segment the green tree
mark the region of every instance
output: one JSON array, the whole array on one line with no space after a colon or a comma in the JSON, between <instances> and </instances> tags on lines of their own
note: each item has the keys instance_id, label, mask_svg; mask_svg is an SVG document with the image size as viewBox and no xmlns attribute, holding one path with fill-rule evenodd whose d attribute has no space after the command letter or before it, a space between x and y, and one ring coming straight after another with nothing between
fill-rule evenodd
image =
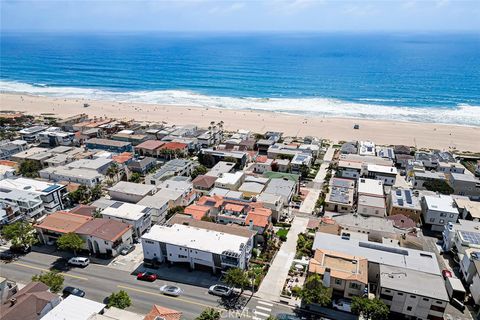
<instances>
[{"instance_id":1,"label":"green tree","mask_svg":"<svg viewBox=\"0 0 480 320\"><path fill-rule=\"evenodd\" d=\"M243 270L239 268L230 268L224 275L224 281L227 285L241 289L241 293L243 293L244 289L250 285L250 280L247 273Z\"/></svg>"},{"instance_id":2,"label":"green tree","mask_svg":"<svg viewBox=\"0 0 480 320\"><path fill-rule=\"evenodd\" d=\"M300 167L300 172L301 176L303 179L307 178L310 171L309 167L307 165L303 164Z\"/></svg>"},{"instance_id":3,"label":"green tree","mask_svg":"<svg viewBox=\"0 0 480 320\"><path fill-rule=\"evenodd\" d=\"M103 192L101 184L96 184L94 187L89 190L90 196L89 202L95 201L101 198L103 194Z\"/></svg>"},{"instance_id":4,"label":"green tree","mask_svg":"<svg viewBox=\"0 0 480 320\"><path fill-rule=\"evenodd\" d=\"M38 241L34 227L26 221L19 221L12 224L4 226L2 232L3 237L7 240L12 241L12 246L17 248L22 247L32 246L34 244L38 242Z\"/></svg>"},{"instance_id":5,"label":"green tree","mask_svg":"<svg viewBox=\"0 0 480 320\"><path fill-rule=\"evenodd\" d=\"M196 178L197 176L202 175L203 175L208 172L208 170L205 166L201 165L198 165L193 171L191 175L192 180Z\"/></svg>"},{"instance_id":6,"label":"green tree","mask_svg":"<svg viewBox=\"0 0 480 320\"><path fill-rule=\"evenodd\" d=\"M35 275L32 277L32 281L42 282L43 283L49 287L51 292L56 293L58 293L63 287L64 280L64 276L56 270L53 270L48 272L39 274L40 275Z\"/></svg>"},{"instance_id":7,"label":"green tree","mask_svg":"<svg viewBox=\"0 0 480 320\"><path fill-rule=\"evenodd\" d=\"M207 308L195 319L198 320L219 320L221 316L220 312L213 308Z\"/></svg>"},{"instance_id":8,"label":"green tree","mask_svg":"<svg viewBox=\"0 0 480 320\"><path fill-rule=\"evenodd\" d=\"M123 290L121 290L117 293L112 293L108 298L108 307L115 307L120 309L124 309L132 305L131 300L127 292Z\"/></svg>"},{"instance_id":9,"label":"green tree","mask_svg":"<svg viewBox=\"0 0 480 320\"><path fill-rule=\"evenodd\" d=\"M430 180L432 181L427 181L423 183L423 188L424 186L428 191L438 192L442 194L449 195L453 193L454 191L453 189L446 181L442 180Z\"/></svg>"},{"instance_id":10,"label":"green tree","mask_svg":"<svg viewBox=\"0 0 480 320\"><path fill-rule=\"evenodd\" d=\"M298 292L299 296L305 304L310 304L314 303L323 306L328 306L331 302L332 290L323 286L322 278L317 274L312 274L314 275L309 276L305 282L303 288Z\"/></svg>"},{"instance_id":11,"label":"green tree","mask_svg":"<svg viewBox=\"0 0 480 320\"><path fill-rule=\"evenodd\" d=\"M362 297L353 297L352 302L351 308L353 313L360 315L361 314L365 320L387 320L389 313L389 309L387 305L382 301L378 299L370 299Z\"/></svg>"},{"instance_id":12,"label":"green tree","mask_svg":"<svg viewBox=\"0 0 480 320\"><path fill-rule=\"evenodd\" d=\"M73 251L74 255L76 255L76 252L84 248L85 241L79 236L75 233L71 232L72 233L68 233L64 234L58 238L56 243L57 243L58 248L62 250L69 250Z\"/></svg>"},{"instance_id":13,"label":"green tree","mask_svg":"<svg viewBox=\"0 0 480 320\"><path fill-rule=\"evenodd\" d=\"M106 172L107 176L108 176L113 179L114 177L117 178L119 172L119 168L117 164L118 163L112 163L109 168L108 168Z\"/></svg>"},{"instance_id":14,"label":"green tree","mask_svg":"<svg viewBox=\"0 0 480 320\"><path fill-rule=\"evenodd\" d=\"M183 213L185 208L182 206L178 206L171 208L167 211L166 220L168 221L171 217L177 213Z\"/></svg>"},{"instance_id":15,"label":"green tree","mask_svg":"<svg viewBox=\"0 0 480 320\"><path fill-rule=\"evenodd\" d=\"M141 175L139 173L135 172L133 172L130 177L129 180L130 182L139 183L141 180Z\"/></svg>"},{"instance_id":16,"label":"green tree","mask_svg":"<svg viewBox=\"0 0 480 320\"><path fill-rule=\"evenodd\" d=\"M38 171L42 169L42 168L41 164L37 161L33 160L26 160L20 163L19 172L23 176L31 178L35 178L39 176Z\"/></svg>"},{"instance_id":17,"label":"green tree","mask_svg":"<svg viewBox=\"0 0 480 320\"><path fill-rule=\"evenodd\" d=\"M211 222L215 222L215 219L214 218L207 215L206 215L202 217L201 220L202 221Z\"/></svg>"},{"instance_id":18,"label":"green tree","mask_svg":"<svg viewBox=\"0 0 480 320\"><path fill-rule=\"evenodd\" d=\"M89 197L90 199L89 193L89 189L85 185L81 185L76 189L78 190L73 191L68 194L69 199L74 203L79 203L84 204L89 202Z\"/></svg>"}]
</instances>

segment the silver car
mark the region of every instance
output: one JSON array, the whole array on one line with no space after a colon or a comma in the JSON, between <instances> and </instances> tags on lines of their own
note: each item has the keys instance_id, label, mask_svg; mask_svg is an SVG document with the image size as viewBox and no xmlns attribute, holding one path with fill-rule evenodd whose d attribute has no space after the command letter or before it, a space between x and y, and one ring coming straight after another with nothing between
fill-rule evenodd
<instances>
[{"instance_id":1,"label":"silver car","mask_svg":"<svg viewBox=\"0 0 480 320\"><path fill-rule=\"evenodd\" d=\"M180 288L176 286L172 285L162 285L164 286L160 287L160 292L164 294L165 295L177 297L181 295L183 292L184 291Z\"/></svg>"},{"instance_id":2,"label":"silver car","mask_svg":"<svg viewBox=\"0 0 480 320\"><path fill-rule=\"evenodd\" d=\"M232 294L233 290L233 288L227 286L216 284L218 285L212 285L209 289L208 291L210 294L222 297L228 297Z\"/></svg>"}]
</instances>

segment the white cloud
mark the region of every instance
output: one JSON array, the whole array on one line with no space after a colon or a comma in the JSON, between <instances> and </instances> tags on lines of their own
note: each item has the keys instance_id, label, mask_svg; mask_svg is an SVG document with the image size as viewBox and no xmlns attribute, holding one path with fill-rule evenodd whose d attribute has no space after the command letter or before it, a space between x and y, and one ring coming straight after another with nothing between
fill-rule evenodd
<instances>
[{"instance_id":1,"label":"white cloud","mask_svg":"<svg viewBox=\"0 0 480 320\"><path fill-rule=\"evenodd\" d=\"M237 2L227 5L218 5L213 7L208 10L208 13L213 14L227 14L240 10L245 7L245 3Z\"/></svg>"}]
</instances>

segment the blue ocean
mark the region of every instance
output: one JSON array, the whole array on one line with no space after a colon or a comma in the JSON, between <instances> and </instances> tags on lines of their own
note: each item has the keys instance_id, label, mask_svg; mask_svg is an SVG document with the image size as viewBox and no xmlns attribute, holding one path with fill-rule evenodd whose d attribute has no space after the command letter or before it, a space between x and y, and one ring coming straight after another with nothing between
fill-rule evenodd
<instances>
[{"instance_id":1,"label":"blue ocean","mask_svg":"<svg viewBox=\"0 0 480 320\"><path fill-rule=\"evenodd\" d=\"M303 34L219 34L147 33L125 34L82 34L2 33L0 40L0 92L25 93L45 96L85 98L220 108L248 109L309 115L447 123L480 126L480 34L365 34L359 33Z\"/></svg>"}]
</instances>

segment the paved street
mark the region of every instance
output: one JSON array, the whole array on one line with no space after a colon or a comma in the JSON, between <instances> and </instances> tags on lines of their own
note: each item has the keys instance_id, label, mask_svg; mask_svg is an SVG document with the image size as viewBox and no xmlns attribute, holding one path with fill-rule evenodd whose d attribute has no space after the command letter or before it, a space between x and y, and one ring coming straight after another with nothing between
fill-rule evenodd
<instances>
[{"instance_id":1,"label":"paved street","mask_svg":"<svg viewBox=\"0 0 480 320\"><path fill-rule=\"evenodd\" d=\"M65 272L65 284L80 288L86 292L86 298L101 302L113 292L123 289L128 292L134 304L127 310L143 314L148 313L154 303L170 308L182 311L186 319L193 319L201 313L206 307L215 307L223 311L225 318L252 319L250 318L266 319L270 314L285 313L291 313L290 308L253 298L248 302L249 296L241 297L247 304L242 317L240 312L236 314L228 314L222 306L219 298L208 294L206 287L189 285L184 283L168 282L170 284L176 284L184 290L184 294L180 297L170 297L160 294L158 288L167 282L163 280L158 280L153 283L137 281L134 275L125 271L113 269L109 267L95 264L91 264L84 269L78 268L73 268ZM41 272L45 272L53 266L59 257L32 252L14 262L0 265L0 275L7 278L23 284L30 282L32 276ZM263 306L256 311L262 313L256 318L253 309L258 306ZM185 271L190 277L196 273Z\"/></svg>"},{"instance_id":2,"label":"paved street","mask_svg":"<svg viewBox=\"0 0 480 320\"><path fill-rule=\"evenodd\" d=\"M334 149L331 145L327 150L324 156L323 161L317 174L313 181L314 188L319 189L321 189L324 181L325 176L327 172L328 167L333 158L335 151L335 147Z\"/></svg>"},{"instance_id":3,"label":"paved street","mask_svg":"<svg viewBox=\"0 0 480 320\"><path fill-rule=\"evenodd\" d=\"M283 243L259 289L255 296L270 301L279 301L281 293L291 265L294 259L296 251L296 245L298 237L298 234L305 231L308 223L308 218L296 216L293 221L289 232L287 236L287 241Z\"/></svg>"}]
</instances>

